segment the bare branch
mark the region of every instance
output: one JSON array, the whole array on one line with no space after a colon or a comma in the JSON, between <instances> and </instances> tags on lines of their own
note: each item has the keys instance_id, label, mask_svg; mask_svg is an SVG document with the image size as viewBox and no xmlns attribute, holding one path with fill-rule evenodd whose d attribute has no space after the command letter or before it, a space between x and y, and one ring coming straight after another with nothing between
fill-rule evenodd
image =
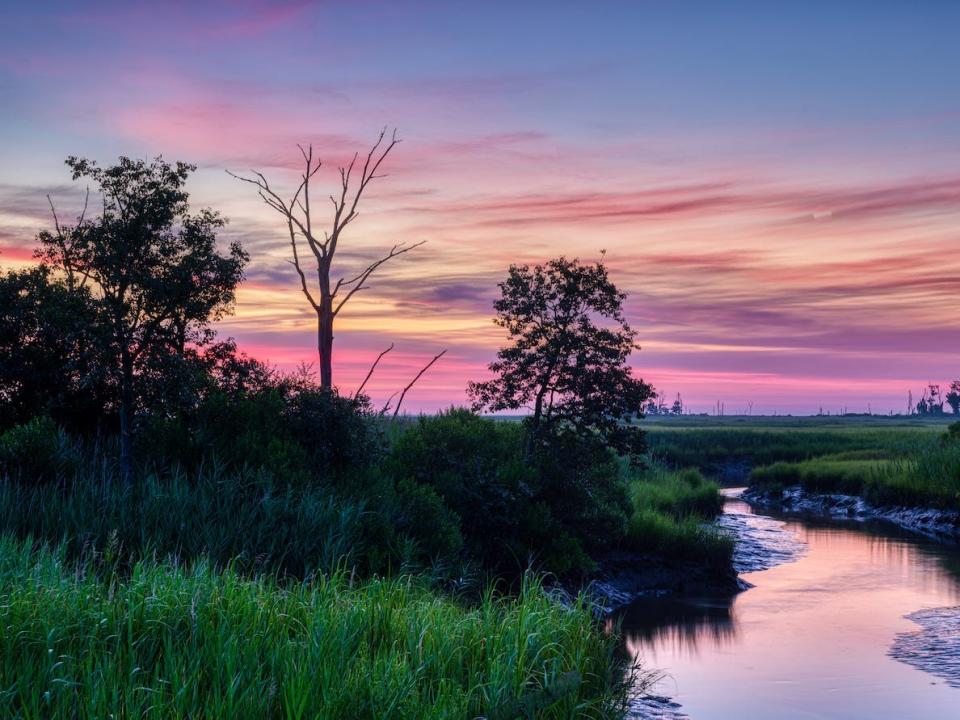
<instances>
[{"instance_id":1,"label":"bare branch","mask_svg":"<svg viewBox=\"0 0 960 720\"><path fill-rule=\"evenodd\" d=\"M421 241L408 246L400 245L394 245L386 256L369 265L365 270L349 280L339 279L331 295L331 299L336 297L338 291L343 287L353 286L349 291L336 305L332 314L336 316L353 295L366 287L365 283L378 268L391 259L408 252L424 244L427 241Z\"/></svg>"},{"instance_id":2,"label":"bare branch","mask_svg":"<svg viewBox=\"0 0 960 720\"><path fill-rule=\"evenodd\" d=\"M379 412L381 416L386 414L389 410L391 406L390 404L393 399L399 392L394 392L387 400L384 405Z\"/></svg>"},{"instance_id":3,"label":"bare branch","mask_svg":"<svg viewBox=\"0 0 960 720\"><path fill-rule=\"evenodd\" d=\"M426 371L448 351L445 349L435 356L426 364L406 387L401 392L400 397L394 410L393 419L396 419L406 394Z\"/></svg>"},{"instance_id":4,"label":"bare branch","mask_svg":"<svg viewBox=\"0 0 960 720\"><path fill-rule=\"evenodd\" d=\"M389 347L380 353L372 365L363 381L353 395L354 398L359 397L365 386L372 376L376 368L384 356L394 348L394 344L392 342Z\"/></svg>"}]
</instances>

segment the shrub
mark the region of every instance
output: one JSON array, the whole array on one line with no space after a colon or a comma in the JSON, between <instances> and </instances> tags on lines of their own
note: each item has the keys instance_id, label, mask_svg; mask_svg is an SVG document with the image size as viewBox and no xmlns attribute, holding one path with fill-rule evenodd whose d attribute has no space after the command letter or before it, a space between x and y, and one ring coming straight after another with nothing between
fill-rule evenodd
<instances>
[{"instance_id":1,"label":"shrub","mask_svg":"<svg viewBox=\"0 0 960 720\"><path fill-rule=\"evenodd\" d=\"M416 541L419 556L425 559L450 559L463 547L463 539L460 530L461 518L448 507L433 488L408 479L401 479L396 485L396 504L393 519L393 524L396 531Z\"/></svg>"},{"instance_id":2,"label":"shrub","mask_svg":"<svg viewBox=\"0 0 960 720\"><path fill-rule=\"evenodd\" d=\"M627 500L616 459L609 453L570 442L553 444L551 453L539 454L533 467L524 462L523 427L518 423L486 419L466 410L453 409L434 417L422 417L395 441L389 466L395 475L431 487L460 520L462 537L469 556L498 572L515 574L534 562L557 574L586 571L593 567L590 556L616 544L625 531Z\"/></svg>"},{"instance_id":3,"label":"shrub","mask_svg":"<svg viewBox=\"0 0 960 720\"><path fill-rule=\"evenodd\" d=\"M171 457L186 467L194 468L206 458L213 457L230 469L237 470L246 466L267 471L279 484L296 486L323 480L333 483L343 475L365 470L378 462L384 451L382 434L365 398L346 398L336 392L312 387L290 386L280 379L272 386L250 393L213 392L200 403L189 418L152 418L141 436L140 456L145 463L165 467Z\"/></svg>"},{"instance_id":4,"label":"shrub","mask_svg":"<svg viewBox=\"0 0 960 720\"><path fill-rule=\"evenodd\" d=\"M80 452L71 438L48 417L40 416L8 430L0 436L0 472L21 482L42 483L71 477L76 471L80 461Z\"/></svg>"}]
</instances>

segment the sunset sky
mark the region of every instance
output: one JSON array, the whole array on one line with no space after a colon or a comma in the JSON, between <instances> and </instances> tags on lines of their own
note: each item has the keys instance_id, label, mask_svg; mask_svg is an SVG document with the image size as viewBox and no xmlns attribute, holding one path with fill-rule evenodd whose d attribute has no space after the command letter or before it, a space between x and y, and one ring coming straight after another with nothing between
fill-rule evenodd
<instances>
[{"instance_id":1,"label":"sunset sky","mask_svg":"<svg viewBox=\"0 0 960 720\"><path fill-rule=\"evenodd\" d=\"M334 366L337 383L352 391L379 350L396 343L372 387L377 399L403 386L431 355L449 349L409 399L409 410L428 410L463 402L466 381L482 377L503 336L492 323L491 303L510 263L541 261L563 253L592 261L605 249L613 279L629 293L627 310L643 348L633 359L637 373L671 398L679 391L692 409L705 412L722 400L729 415L753 405L753 414L906 410L907 391L960 378L960 1L686 2L241 2L4 3L0 18L0 267L29 264L35 234L50 223L47 192L65 215L81 207L84 187L71 183L63 159L74 153L109 163L119 155L187 160L200 166L190 185L195 206L213 206L231 219L223 239L241 239L252 258L235 313L219 326L249 353L284 367L315 359L315 319L295 284L283 222L260 203L252 189L223 172L260 169L281 187L291 188L299 168L297 143L312 143L326 162L317 184L333 189L338 163L367 148L385 124L403 138L344 241L343 273L394 242L428 242L389 265L340 317Z\"/></svg>"}]
</instances>

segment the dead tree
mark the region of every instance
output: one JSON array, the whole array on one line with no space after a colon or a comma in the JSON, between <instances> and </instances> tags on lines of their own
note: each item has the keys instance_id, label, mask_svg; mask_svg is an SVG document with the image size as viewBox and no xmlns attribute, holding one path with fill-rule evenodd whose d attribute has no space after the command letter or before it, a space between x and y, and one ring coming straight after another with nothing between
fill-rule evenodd
<instances>
[{"instance_id":1,"label":"dead tree","mask_svg":"<svg viewBox=\"0 0 960 720\"><path fill-rule=\"evenodd\" d=\"M359 155L355 154L349 164L339 168L340 186L337 192L328 196L332 209L332 217L322 229L315 227L311 204L311 180L321 168L322 162L314 159L312 145L298 146L305 164L300 182L289 201L284 200L273 188L261 172L251 171L251 178L229 173L237 179L254 185L264 203L279 213L286 222L292 253L291 263L298 276L302 292L317 316L317 348L319 359L321 387L332 388L332 357L335 320L348 301L358 292L367 288L367 282L373 273L386 262L419 246L426 241L394 244L387 253L369 264L361 271L352 276L342 276L333 284L330 278L335 256L345 230L358 216L358 204L372 180L385 176L378 173L383 162L398 143L395 130L387 141L385 128L366 156L361 169L357 167ZM309 282L300 251L304 243L315 260L316 282ZM359 170L359 179L353 172Z\"/></svg>"}]
</instances>

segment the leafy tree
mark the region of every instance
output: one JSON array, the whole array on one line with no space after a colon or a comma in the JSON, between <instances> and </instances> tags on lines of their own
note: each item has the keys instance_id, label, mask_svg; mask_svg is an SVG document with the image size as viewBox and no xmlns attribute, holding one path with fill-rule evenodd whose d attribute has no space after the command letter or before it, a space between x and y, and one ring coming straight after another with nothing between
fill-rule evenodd
<instances>
[{"instance_id":1,"label":"leafy tree","mask_svg":"<svg viewBox=\"0 0 960 720\"><path fill-rule=\"evenodd\" d=\"M942 395L941 389L938 384L930 383L924 392L923 396L916 406L917 414L924 415L943 415L943 406L945 398Z\"/></svg>"},{"instance_id":2,"label":"leafy tree","mask_svg":"<svg viewBox=\"0 0 960 720\"><path fill-rule=\"evenodd\" d=\"M960 414L960 380L956 380L951 383L949 392L945 395L945 400L954 414Z\"/></svg>"},{"instance_id":3,"label":"leafy tree","mask_svg":"<svg viewBox=\"0 0 960 720\"><path fill-rule=\"evenodd\" d=\"M38 415L46 415L73 429L89 430L91 423L99 420L114 393L109 378L102 368L101 347L104 339L92 299L86 290L73 291L52 275L49 267L39 267L0 274L0 423L4 427L25 422Z\"/></svg>"},{"instance_id":4,"label":"leafy tree","mask_svg":"<svg viewBox=\"0 0 960 720\"><path fill-rule=\"evenodd\" d=\"M498 352L498 359L489 366L495 377L489 381L469 383L468 391L475 410L495 411L528 409L526 455L528 463L540 446L559 434L572 434L584 441L599 441L621 453L637 454L643 450L643 434L631 421L642 416L643 406L654 395L651 386L633 376L627 361L635 346L635 333L626 322L622 308L625 295L614 286L603 263L586 264L560 257L540 266L511 265L507 279L499 285L502 296L493 304L497 314L495 323L507 330L510 342Z\"/></svg>"},{"instance_id":5,"label":"leafy tree","mask_svg":"<svg viewBox=\"0 0 960 720\"><path fill-rule=\"evenodd\" d=\"M683 415L684 409L682 399L680 393L678 393L669 413L676 416Z\"/></svg>"},{"instance_id":6,"label":"leafy tree","mask_svg":"<svg viewBox=\"0 0 960 720\"><path fill-rule=\"evenodd\" d=\"M93 182L102 197L102 213L89 220L83 213L74 226L61 225L54 211L54 230L40 233L38 256L42 263L63 273L67 287L73 291L87 290L110 333L106 351L119 388L121 471L126 482L133 480L133 441L136 379L148 365L151 357L167 354L182 358L189 344L203 344L213 337L208 325L230 309L248 257L238 243L232 243L225 255L217 250L216 233L226 222L219 214L207 208L191 215L185 183L195 166L179 162L172 166L159 157L149 162L121 157L116 165L104 168L87 159L69 157L66 162L74 179L87 178Z\"/></svg>"}]
</instances>

